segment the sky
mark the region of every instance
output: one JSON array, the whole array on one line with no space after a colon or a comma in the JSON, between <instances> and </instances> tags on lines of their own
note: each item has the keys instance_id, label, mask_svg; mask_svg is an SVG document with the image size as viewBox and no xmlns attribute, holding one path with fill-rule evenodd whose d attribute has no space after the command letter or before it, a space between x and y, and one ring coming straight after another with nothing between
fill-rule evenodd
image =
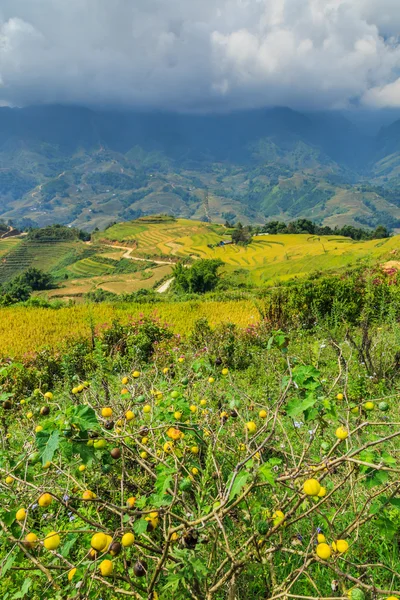
<instances>
[{"instance_id":1,"label":"sky","mask_svg":"<svg viewBox=\"0 0 400 600\"><path fill-rule=\"evenodd\" d=\"M0 105L20 106L41 103L65 103L118 106L201 112L283 105L298 109L346 109L350 107L397 109L400 105L400 0L0 0Z\"/></svg>"}]
</instances>

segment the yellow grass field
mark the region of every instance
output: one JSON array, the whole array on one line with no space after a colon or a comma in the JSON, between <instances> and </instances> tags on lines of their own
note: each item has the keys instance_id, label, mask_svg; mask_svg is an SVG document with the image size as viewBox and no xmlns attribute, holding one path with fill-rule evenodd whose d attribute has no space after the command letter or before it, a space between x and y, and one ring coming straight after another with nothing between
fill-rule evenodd
<instances>
[{"instance_id":1,"label":"yellow grass field","mask_svg":"<svg viewBox=\"0 0 400 600\"><path fill-rule=\"evenodd\" d=\"M173 331L182 334L190 332L197 319L205 317L212 326L225 322L233 322L243 327L260 319L259 313L254 303L249 300L223 302L211 301L194 301L178 303L138 304L84 304L58 309L11 307L0 310L0 356L20 357L27 353L46 347L56 348L70 339L89 338L91 330L91 323L98 326L112 323L113 319L120 318L122 322L128 322L142 315L159 317L162 321L171 324Z\"/></svg>"},{"instance_id":2,"label":"yellow grass field","mask_svg":"<svg viewBox=\"0 0 400 600\"><path fill-rule=\"evenodd\" d=\"M262 235L254 237L250 245L244 247L231 245L210 248L208 244L215 245L230 238L223 226L180 219L172 222L153 222L141 219L131 222L117 224L98 236L107 236L110 240L135 247L134 255L162 255L199 258L220 258L226 265L226 270L247 269L251 274L252 281L257 284L266 284L279 279L284 280L318 271L335 270L359 264L371 264L380 260L388 260L400 252L400 235L387 239L358 242L348 238L337 236L312 236L308 234L276 235Z\"/></svg>"},{"instance_id":3,"label":"yellow grass field","mask_svg":"<svg viewBox=\"0 0 400 600\"><path fill-rule=\"evenodd\" d=\"M102 289L116 294L129 293L135 292L141 289L150 289L160 280L171 273L173 267L166 265L161 265L135 273L123 274L107 274L85 278L81 278L70 280L65 284L60 287L44 292L40 292L35 295L51 298L73 298L77 299L84 294L98 289Z\"/></svg>"}]
</instances>

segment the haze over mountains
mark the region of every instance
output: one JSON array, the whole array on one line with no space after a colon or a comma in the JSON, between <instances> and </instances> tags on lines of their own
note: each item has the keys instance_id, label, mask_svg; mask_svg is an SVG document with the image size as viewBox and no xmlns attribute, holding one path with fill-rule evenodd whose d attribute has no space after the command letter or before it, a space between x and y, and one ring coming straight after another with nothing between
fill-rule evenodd
<instances>
[{"instance_id":1,"label":"haze over mountains","mask_svg":"<svg viewBox=\"0 0 400 600\"><path fill-rule=\"evenodd\" d=\"M303 113L286 108L262 109L230 113L201 115L111 110L94 110L76 106L43 106L20 108L0 107L0 217L27 224L65 223L89 229L106 226L110 221L135 218L144 214L169 213L177 216L216 221L233 220L261 223L270 218L289 219L307 217L331 226L347 224L370 226L382 224L400 229L400 120L381 129L377 135L368 135L338 112Z\"/></svg>"}]
</instances>

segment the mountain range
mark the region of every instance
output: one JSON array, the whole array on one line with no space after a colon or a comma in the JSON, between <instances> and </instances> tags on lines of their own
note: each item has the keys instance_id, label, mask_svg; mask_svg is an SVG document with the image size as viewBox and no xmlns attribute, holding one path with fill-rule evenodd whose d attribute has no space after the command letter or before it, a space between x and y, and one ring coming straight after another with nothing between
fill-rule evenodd
<instances>
[{"instance_id":1,"label":"mountain range","mask_svg":"<svg viewBox=\"0 0 400 600\"><path fill-rule=\"evenodd\" d=\"M262 223L271 218L283 220L305 217L330 226L347 224L372 227L382 224L400 231L400 119L383 128L375 135L368 135L340 113L302 113L286 108L279 108L203 115L91 109L82 107L54 105L20 108L0 107L0 218L22 225L44 225L57 222L90 230L106 227L110 222L133 219L146 214L167 213L182 217L220 222L240 220L244 223Z\"/></svg>"}]
</instances>

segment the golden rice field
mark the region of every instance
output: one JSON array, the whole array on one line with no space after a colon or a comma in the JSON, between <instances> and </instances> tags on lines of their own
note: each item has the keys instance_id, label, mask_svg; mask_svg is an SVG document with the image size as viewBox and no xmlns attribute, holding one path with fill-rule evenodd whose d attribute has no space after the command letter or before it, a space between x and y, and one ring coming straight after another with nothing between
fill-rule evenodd
<instances>
[{"instance_id":1,"label":"golden rice field","mask_svg":"<svg viewBox=\"0 0 400 600\"><path fill-rule=\"evenodd\" d=\"M112 323L113 319L118 318L124 323L137 319L140 315L155 316L168 323L176 333L184 334L190 332L198 318L206 318L212 326L225 322L233 322L242 327L258 321L260 317L255 304L249 300L223 302L211 301L193 301L178 303L138 304L133 303L116 305L104 303L98 304L84 304L58 309L11 307L0 310L0 356L8 356L17 358L45 347L55 348L71 339L90 338L91 325L100 326Z\"/></svg>"},{"instance_id":2,"label":"golden rice field","mask_svg":"<svg viewBox=\"0 0 400 600\"><path fill-rule=\"evenodd\" d=\"M211 248L207 244L217 245L220 241L229 239L223 226L180 219L173 222L147 223L143 220L117 224L99 235L131 246L135 245L135 254L139 255L158 254L200 258L220 258L226 265L226 270L247 269L251 274L252 281L257 284L268 283L277 279L284 280L297 276L306 275L314 271L334 270L356 265L372 263L384 258L388 259L400 251L400 237L396 236L388 239L358 242L348 238L337 236L312 236L308 234L278 235L261 235L254 238L250 245L244 247L231 245Z\"/></svg>"}]
</instances>

